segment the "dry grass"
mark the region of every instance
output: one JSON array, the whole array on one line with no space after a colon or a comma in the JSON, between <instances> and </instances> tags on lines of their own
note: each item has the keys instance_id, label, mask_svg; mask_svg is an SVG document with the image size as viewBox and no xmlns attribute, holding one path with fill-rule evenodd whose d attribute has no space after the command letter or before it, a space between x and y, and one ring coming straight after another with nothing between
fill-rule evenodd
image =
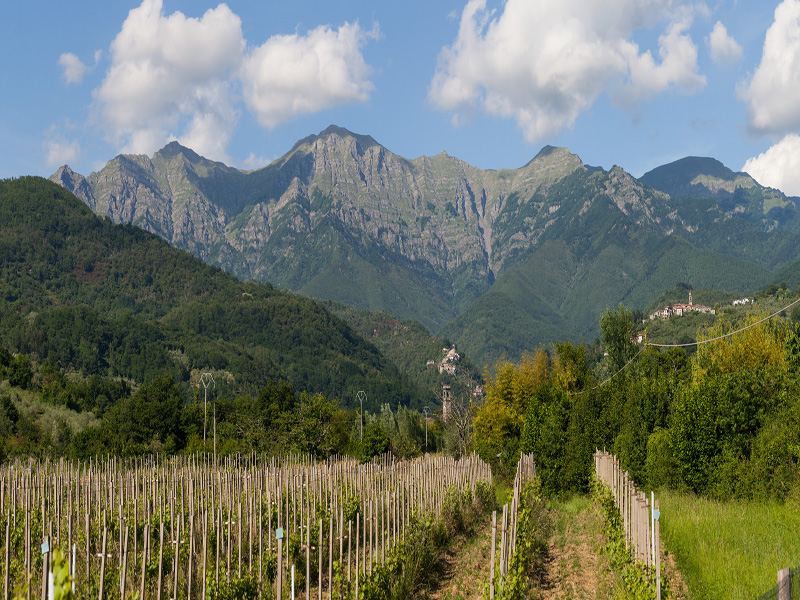
<instances>
[{"instance_id":1,"label":"dry grass","mask_svg":"<svg viewBox=\"0 0 800 600\"><path fill-rule=\"evenodd\" d=\"M480 528L471 539L460 535L451 542L440 559L440 575L434 588L424 593L421 598L433 600L479 600L483 598L488 585L491 550L491 516L488 517L484 526Z\"/></svg>"},{"instance_id":2,"label":"dry grass","mask_svg":"<svg viewBox=\"0 0 800 600\"><path fill-rule=\"evenodd\" d=\"M539 598L546 600L611 600L624 597L624 590L617 576L611 571L608 558L600 553L606 541L601 516L588 498L583 496L577 496L565 502L554 503L551 508L555 524L554 532L548 544L548 554L544 579Z\"/></svg>"},{"instance_id":3,"label":"dry grass","mask_svg":"<svg viewBox=\"0 0 800 600\"><path fill-rule=\"evenodd\" d=\"M13 400L18 411L36 424L46 434L57 435L57 423L62 419L66 422L73 434L78 432L90 426L97 425L100 421L90 412L79 413L64 406L55 406L45 403L40 400L39 394L10 386L7 381L1 381L0 386L0 395L8 394Z\"/></svg>"}]
</instances>

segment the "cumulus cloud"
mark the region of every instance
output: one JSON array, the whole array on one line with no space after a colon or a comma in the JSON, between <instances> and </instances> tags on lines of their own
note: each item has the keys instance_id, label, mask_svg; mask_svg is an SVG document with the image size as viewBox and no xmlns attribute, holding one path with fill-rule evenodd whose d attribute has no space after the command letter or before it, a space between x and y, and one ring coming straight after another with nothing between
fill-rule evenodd
<instances>
[{"instance_id":1,"label":"cumulus cloud","mask_svg":"<svg viewBox=\"0 0 800 600\"><path fill-rule=\"evenodd\" d=\"M72 83L76 84L82 82L85 75L91 68L86 65L73 53L63 53L59 56L58 63L63 69L62 76L66 83Z\"/></svg>"},{"instance_id":2,"label":"cumulus cloud","mask_svg":"<svg viewBox=\"0 0 800 600\"><path fill-rule=\"evenodd\" d=\"M63 53L59 56L58 63L63 69L62 76L66 83L80 83L83 81L85 74L96 67L102 54L102 50L96 50L94 56L95 61L94 66L89 66L85 64L73 53Z\"/></svg>"},{"instance_id":3,"label":"cumulus cloud","mask_svg":"<svg viewBox=\"0 0 800 600\"><path fill-rule=\"evenodd\" d=\"M241 20L225 3L207 11L199 18L188 17L179 12L164 15L162 0L143 0L140 6L131 10L110 48L111 64L101 85L94 91L95 115L107 132L110 140L124 152L151 153L171 140L176 140L211 158L229 161L226 151L238 122L243 100L263 126L272 127L302 113L315 112L334 105L367 100L371 89L370 72L360 48L377 30L369 32L347 23L338 29L319 27L304 35L278 35L249 50L242 33ZM64 59L74 68L80 70L73 59Z\"/></svg>"},{"instance_id":4,"label":"cumulus cloud","mask_svg":"<svg viewBox=\"0 0 800 600\"><path fill-rule=\"evenodd\" d=\"M800 96L800 0L784 0L775 10L773 23L766 33L761 62L751 78L739 86L739 96L747 105L749 127L754 133L782 135L800 127L800 104L797 100Z\"/></svg>"},{"instance_id":5,"label":"cumulus cloud","mask_svg":"<svg viewBox=\"0 0 800 600\"><path fill-rule=\"evenodd\" d=\"M244 100L261 125L272 128L300 114L316 112L325 108L346 103L366 101L374 87L370 81L371 69L365 61L360 50L369 37L377 37L377 28L367 32L357 24L346 23L337 30L322 25L304 35L279 35L271 38L251 52L244 60L241 70Z\"/></svg>"},{"instance_id":6,"label":"cumulus cloud","mask_svg":"<svg viewBox=\"0 0 800 600\"><path fill-rule=\"evenodd\" d=\"M111 65L101 86L95 90L94 95L102 120L114 142L127 152L146 153L158 148L170 140L185 137L199 153L221 159L232 134L232 124L237 118L230 97L229 75L238 65L245 46L240 19L224 4L209 10L200 18L188 18L178 11L168 16L162 14L162 0L144 0L138 8L132 9L111 46Z\"/></svg>"},{"instance_id":7,"label":"cumulus cloud","mask_svg":"<svg viewBox=\"0 0 800 600\"><path fill-rule=\"evenodd\" d=\"M56 133L55 131L50 131L44 143L45 155L45 163L48 168L59 167L63 165L72 163L74 165L79 159L81 152L80 146L77 140L68 140L61 134Z\"/></svg>"},{"instance_id":8,"label":"cumulus cloud","mask_svg":"<svg viewBox=\"0 0 800 600\"><path fill-rule=\"evenodd\" d=\"M239 167L246 170L256 170L266 166L275 160L275 157L267 157L263 155L257 155L254 153L250 153L247 158L240 163Z\"/></svg>"},{"instance_id":9,"label":"cumulus cloud","mask_svg":"<svg viewBox=\"0 0 800 600\"><path fill-rule=\"evenodd\" d=\"M743 49L728 32L725 26L718 20L710 33L706 38L706 43L714 63L720 65L728 65L739 61L743 55Z\"/></svg>"},{"instance_id":10,"label":"cumulus cloud","mask_svg":"<svg viewBox=\"0 0 800 600\"><path fill-rule=\"evenodd\" d=\"M707 80L698 71L696 46L687 32L692 15L687 9L668 13L674 3L669 0L617 0L601 3L590 0L507 0L501 12L486 9L486 0L469 0L462 13L458 36L451 46L443 48L429 91L429 98L436 107L455 112L454 122L466 113L480 109L489 114L514 118L530 142L536 142L572 125L579 114L589 108L602 93L608 91L616 102L628 106L670 89L691 94L702 88ZM659 38L658 61L649 50L643 52L632 39L633 31L669 18L669 25Z\"/></svg>"},{"instance_id":11,"label":"cumulus cloud","mask_svg":"<svg viewBox=\"0 0 800 600\"><path fill-rule=\"evenodd\" d=\"M796 134L788 134L776 144L771 147L765 152L755 157L748 159L742 169L763 185L776 188L791 196L800 196L800 136Z\"/></svg>"}]
</instances>

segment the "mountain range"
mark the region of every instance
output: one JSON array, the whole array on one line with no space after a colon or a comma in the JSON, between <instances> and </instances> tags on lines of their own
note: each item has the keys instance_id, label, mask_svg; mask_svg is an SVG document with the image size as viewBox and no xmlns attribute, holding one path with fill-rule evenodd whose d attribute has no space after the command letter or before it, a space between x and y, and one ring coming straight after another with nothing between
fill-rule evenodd
<instances>
[{"instance_id":1,"label":"mountain range","mask_svg":"<svg viewBox=\"0 0 800 600\"><path fill-rule=\"evenodd\" d=\"M260 170L243 171L204 158L174 141L153 155L118 155L99 171L83 177L65 165L50 178L78 196L97 214L145 229L244 280L265 281L302 294L419 321L430 330L455 342L480 365L563 339L584 340L596 336L599 317L606 308L621 303L641 309L678 282L745 293L778 278L800 282L800 200L762 186L746 174L731 171L714 159L691 157L657 168L638 179L617 166L607 170L586 165L566 148L545 147L528 163L516 169L482 170L445 153L408 159L395 154L371 138L333 126L297 142L289 152Z\"/></svg>"}]
</instances>

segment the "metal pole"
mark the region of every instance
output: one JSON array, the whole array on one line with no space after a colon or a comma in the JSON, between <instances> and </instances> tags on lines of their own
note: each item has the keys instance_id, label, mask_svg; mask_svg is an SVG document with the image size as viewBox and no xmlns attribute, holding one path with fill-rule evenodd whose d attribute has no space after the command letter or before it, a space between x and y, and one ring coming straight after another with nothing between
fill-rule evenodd
<instances>
[{"instance_id":1,"label":"metal pole","mask_svg":"<svg viewBox=\"0 0 800 600\"><path fill-rule=\"evenodd\" d=\"M363 402L366 396L365 392L362 390L357 393L357 398L359 399L361 408L360 423L360 436L362 442L363 440Z\"/></svg>"},{"instance_id":2,"label":"metal pole","mask_svg":"<svg viewBox=\"0 0 800 600\"><path fill-rule=\"evenodd\" d=\"M428 406L424 406L423 412L425 416L425 449L427 452L428 446L428 415L430 414L430 410Z\"/></svg>"},{"instance_id":3,"label":"metal pole","mask_svg":"<svg viewBox=\"0 0 800 600\"><path fill-rule=\"evenodd\" d=\"M212 384L216 387L215 381L212 373L208 372L204 372L201 376L200 381L204 388L204 449L206 442L207 418L207 394L208 386Z\"/></svg>"}]
</instances>

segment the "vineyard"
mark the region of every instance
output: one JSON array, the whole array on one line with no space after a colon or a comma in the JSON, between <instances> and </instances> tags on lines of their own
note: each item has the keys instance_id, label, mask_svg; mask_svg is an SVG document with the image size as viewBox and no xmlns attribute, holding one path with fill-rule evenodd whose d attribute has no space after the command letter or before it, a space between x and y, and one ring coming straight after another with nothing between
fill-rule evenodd
<instances>
[{"instance_id":1,"label":"vineyard","mask_svg":"<svg viewBox=\"0 0 800 600\"><path fill-rule=\"evenodd\" d=\"M207 456L135 459L109 458L85 463L16 461L5 466L0 477L0 502L5 543L3 570L4 599L14 593L23 598L47 598L50 559L63 560L76 598L256 598L290 597L311 598L369 598L379 596L390 580L401 576L408 544L416 544L436 517L458 505L469 505L492 494L490 468L477 457L455 459L426 456L412 461L395 462L388 456L366 465L345 457L319 462L297 456L278 462L253 456L229 458L217 463Z\"/></svg>"}]
</instances>

